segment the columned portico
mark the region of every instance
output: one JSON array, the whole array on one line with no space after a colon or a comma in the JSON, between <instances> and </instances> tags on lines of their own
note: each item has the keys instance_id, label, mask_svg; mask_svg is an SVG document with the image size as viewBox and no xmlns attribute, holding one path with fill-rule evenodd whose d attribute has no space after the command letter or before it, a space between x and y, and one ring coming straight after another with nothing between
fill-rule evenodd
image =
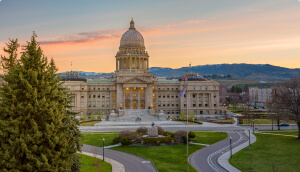
<instances>
[{"instance_id":1,"label":"columned portico","mask_svg":"<svg viewBox=\"0 0 300 172\"><path fill-rule=\"evenodd\" d=\"M145 87L124 87L124 93L125 91L124 97L124 101L123 103L125 104L124 108L127 109L145 109L145 100L146 94L145 89L146 91ZM126 85L125 83L124 85Z\"/></svg>"}]
</instances>

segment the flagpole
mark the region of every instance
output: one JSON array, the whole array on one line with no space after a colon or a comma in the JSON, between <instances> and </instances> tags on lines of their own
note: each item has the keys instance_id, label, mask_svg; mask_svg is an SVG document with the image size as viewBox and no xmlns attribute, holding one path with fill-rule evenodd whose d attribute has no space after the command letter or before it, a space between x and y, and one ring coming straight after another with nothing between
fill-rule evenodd
<instances>
[{"instance_id":1,"label":"flagpole","mask_svg":"<svg viewBox=\"0 0 300 172\"><path fill-rule=\"evenodd\" d=\"M187 78L188 74L188 69L186 73L185 80L187 81L186 84L186 90L187 104L187 126L186 124L187 128L187 137L186 135L187 142L186 140L187 146L187 172L189 172L189 164L188 160L189 156L188 149L188 99L189 101L188 96L188 87L187 89L188 85L187 87L188 83L188 76Z\"/></svg>"}]
</instances>

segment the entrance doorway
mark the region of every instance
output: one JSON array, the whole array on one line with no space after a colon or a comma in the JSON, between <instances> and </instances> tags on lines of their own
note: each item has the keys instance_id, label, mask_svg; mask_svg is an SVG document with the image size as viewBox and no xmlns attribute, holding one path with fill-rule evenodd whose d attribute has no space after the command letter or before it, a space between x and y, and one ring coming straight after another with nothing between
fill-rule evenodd
<instances>
[{"instance_id":1,"label":"entrance doorway","mask_svg":"<svg viewBox=\"0 0 300 172\"><path fill-rule=\"evenodd\" d=\"M133 109L137 109L137 102L135 101L133 101Z\"/></svg>"},{"instance_id":2,"label":"entrance doorway","mask_svg":"<svg viewBox=\"0 0 300 172\"><path fill-rule=\"evenodd\" d=\"M125 105L126 103L125 108L128 109L130 108L130 104L129 101L127 101L126 100Z\"/></svg>"}]
</instances>

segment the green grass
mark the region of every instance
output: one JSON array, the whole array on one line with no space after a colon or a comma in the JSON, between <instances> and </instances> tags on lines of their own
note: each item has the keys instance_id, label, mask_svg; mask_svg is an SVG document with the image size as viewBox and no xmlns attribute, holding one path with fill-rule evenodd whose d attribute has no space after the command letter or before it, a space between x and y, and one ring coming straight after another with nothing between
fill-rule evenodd
<instances>
[{"instance_id":1,"label":"green grass","mask_svg":"<svg viewBox=\"0 0 300 172\"><path fill-rule=\"evenodd\" d=\"M237 108L233 107L229 107L228 110L233 111L244 111L244 108L240 107L235 107Z\"/></svg>"},{"instance_id":2,"label":"green grass","mask_svg":"<svg viewBox=\"0 0 300 172\"><path fill-rule=\"evenodd\" d=\"M121 151L133 154L144 158L149 160L154 163L158 171L169 172L177 172L186 171L186 145L172 145L168 146L123 146L111 148L112 149ZM196 136L193 140L193 142L196 142L208 144L212 144L223 139L227 137L227 133L219 132L213 132L205 131L207 132L199 131L195 131ZM198 150L205 147L203 146L189 144L189 155ZM188 166L191 172L197 171L191 166Z\"/></svg>"},{"instance_id":3,"label":"green grass","mask_svg":"<svg viewBox=\"0 0 300 172\"><path fill-rule=\"evenodd\" d=\"M259 126L259 124L272 124L272 120L268 119L255 119L254 122L256 123L254 124ZM251 125L253 122L253 120L244 119L243 121L244 123L242 124L247 124ZM295 122L293 121L281 121L283 122L291 124L295 124ZM274 119L273 124L274 126L278 124L276 122Z\"/></svg>"},{"instance_id":4,"label":"green grass","mask_svg":"<svg viewBox=\"0 0 300 172\"><path fill-rule=\"evenodd\" d=\"M80 126L94 126L94 124L102 122L100 121L86 121L88 122L84 122L80 123Z\"/></svg>"},{"instance_id":5,"label":"green grass","mask_svg":"<svg viewBox=\"0 0 300 172\"><path fill-rule=\"evenodd\" d=\"M177 172L186 171L186 145L174 145L170 146L125 146L110 148L112 149L133 154L144 158L154 163L158 171L165 172ZM204 147L205 146L193 145L189 144L189 155L190 155L194 152ZM190 165L189 164L189 168L191 172L196 172L196 170Z\"/></svg>"},{"instance_id":6,"label":"green grass","mask_svg":"<svg viewBox=\"0 0 300 172\"><path fill-rule=\"evenodd\" d=\"M84 172L97 172L95 171L104 172L112 172L112 168L111 164L108 163L96 158L82 154L77 153L77 154L80 158L81 156L80 161L82 164L81 171ZM101 164L97 167L94 165L91 164L96 164ZM97 169L98 167L98 171Z\"/></svg>"},{"instance_id":7,"label":"green grass","mask_svg":"<svg viewBox=\"0 0 300 172\"><path fill-rule=\"evenodd\" d=\"M228 137L227 133L223 132L207 132L197 131L193 131L196 135L196 136L192 141L196 143L211 144L215 143L224 139Z\"/></svg>"},{"instance_id":8,"label":"green grass","mask_svg":"<svg viewBox=\"0 0 300 172\"><path fill-rule=\"evenodd\" d=\"M272 131L268 130L266 131L261 131L259 132L266 133L276 134L291 135L298 136L298 130L285 130L277 131L279 130L275 131Z\"/></svg>"},{"instance_id":9,"label":"green grass","mask_svg":"<svg viewBox=\"0 0 300 172\"><path fill-rule=\"evenodd\" d=\"M222 120L217 120L209 121L213 123L227 124L231 124L235 123L235 120L231 119L226 119Z\"/></svg>"},{"instance_id":10,"label":"green grass","mask_svg":"<svg viewBox=\"0 0 300 172\"><path fill-rule=\"evenodd\" d=\"M251 145L249 150L244 149L233 155L233 159L229 159L229 162L240 170L244 172L251 171L249 168L251 167L255 168L252 171L260 172L263 171L282 171L295 172L299 171L300 167L300 141L295 139L294 137L279 136L273 135L268 135L256 133L257 141ZM250 165L252 161L252 166Z\"/></svg>"},{"instance_id":11,"label":"green grass","mask_svg":"<svg viewBox=\"0 0 300 172\"><path fill-rule=\"evenodd\" d=\"M119 135L118 134L117 132L109 132L107 133L82 133L82 137L80 137L80 142L84 144L92 145L100 147L104 146L103 145L103 138L105 138L105 146L113 145L113 144L112 140Z\"/></svg>"}]
</instances>

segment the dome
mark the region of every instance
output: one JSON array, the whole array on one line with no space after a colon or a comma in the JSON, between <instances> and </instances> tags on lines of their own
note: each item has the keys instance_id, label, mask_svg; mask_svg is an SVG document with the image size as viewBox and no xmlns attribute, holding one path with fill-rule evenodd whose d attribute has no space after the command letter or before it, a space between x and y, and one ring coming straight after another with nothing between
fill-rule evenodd
<instances>
[{"instance_id":1,"label":"dome","mask_svg":"<svg viewBox=\"0 0 300 172\"><path fill-rule=\"evenodd\" d=\"M144 47L144 39L142 35L138 32L134 26L134 22L131 18L130 27L122 36L120 43L120 47Z\"/></svg>"}]
</instances>

